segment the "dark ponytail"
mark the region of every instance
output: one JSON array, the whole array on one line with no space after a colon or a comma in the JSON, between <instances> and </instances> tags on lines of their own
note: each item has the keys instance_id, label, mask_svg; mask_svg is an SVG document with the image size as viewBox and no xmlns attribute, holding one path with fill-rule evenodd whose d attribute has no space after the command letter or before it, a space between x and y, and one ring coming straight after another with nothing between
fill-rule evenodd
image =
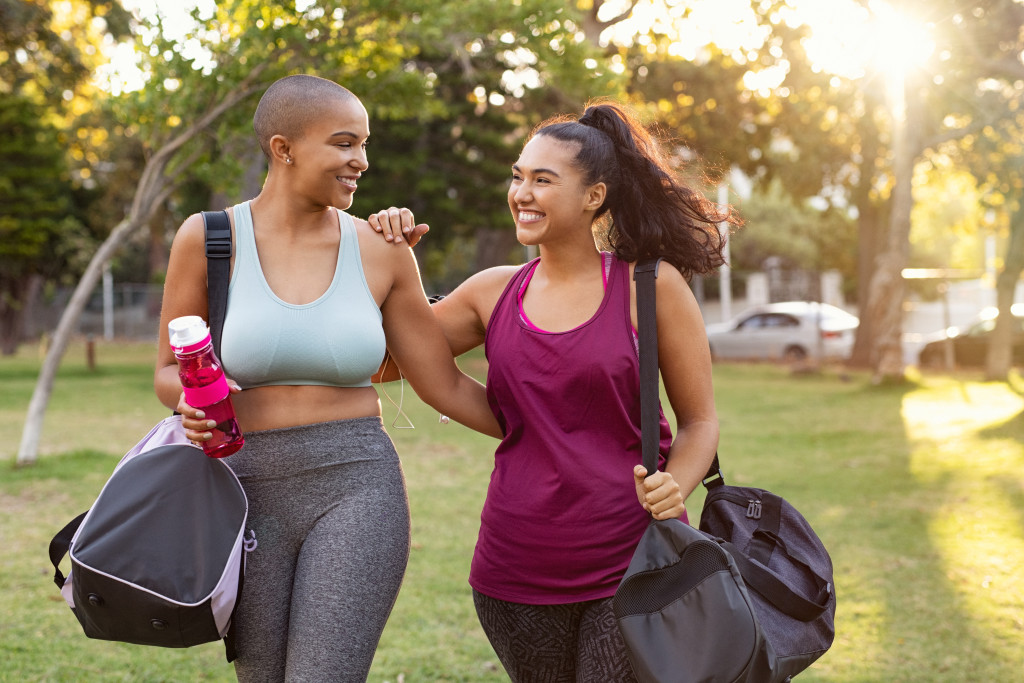
<instances>
[{"instance_id":1,"label":"dark ponytail","mask_svg":"<svg viewBox=\"0 0 1024 683\"><path fill-rule=\"evenodd\" d=\"M604 182L608 189L605 202L598 210L595 221L604 231L596 237L605 242L622 260L633 261L656 256L664 257L687 277L710 272L724 263L723 249L725 244L717 223L739 224L739 220L728 207L720 208L698 192L681 183L664 160L658 142L624 109L612 102L589 105L578 119L563 116L545 121L533 133L577 144L576 167L583 173L585 185Z\"/></svg>"}]
</instances>

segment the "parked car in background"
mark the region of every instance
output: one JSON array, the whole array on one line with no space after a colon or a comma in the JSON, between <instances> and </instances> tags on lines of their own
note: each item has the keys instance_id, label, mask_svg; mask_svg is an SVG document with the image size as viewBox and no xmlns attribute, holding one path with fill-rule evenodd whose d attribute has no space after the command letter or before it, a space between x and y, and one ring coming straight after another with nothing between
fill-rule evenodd
<instances>
[{"instance_id":1,"label":"parked car in background","mask_svg":"<svg viewBox=\"0 0 1024 683\"><path fill-rule=\"evenodd\" d=\"M857 317L833 305L815 302L796 301L767 304L748 309L729 322L707 325L706 329L713 359L750 359L795 361L810 360L847 359L851 354L859 321Z\"/></svg>"},{"instance_id":2,"label":"parked car in background","mask_svg":"<svg viewBox=\"0 0 1024 683\"><path fill-rule=\"evenodd\" d=\"M946 344L952 345L952 360L955 366L966 367L979 367L984 366L990 340L996 324L998 309L994 307L989 307L982 310L976 321L964 329L951 327L929 336L927 343L921 349L918 356L918 366L925 368L942 368L946 366ZM1024 365L1024 304L1014 304L1011 308L1013 323L1011 332L1012 362L1016 365Z\"/></svg>"}]
</instances>

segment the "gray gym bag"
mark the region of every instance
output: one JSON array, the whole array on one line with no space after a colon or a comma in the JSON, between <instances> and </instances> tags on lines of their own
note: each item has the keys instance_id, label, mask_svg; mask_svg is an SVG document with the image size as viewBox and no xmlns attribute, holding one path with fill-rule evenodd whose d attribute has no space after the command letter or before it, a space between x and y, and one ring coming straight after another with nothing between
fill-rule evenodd
<instances>
[{"instance_id":1,"label":"gray gym bag","mask_svg":"<svg viewBox=\"0 0 1024 683\"><path fill-rule=\"evenodd\" d=\"M187 647L224 638L229 662L235 657L228 631L244 577L245 555L257 546L252 532L246 532L248 502L236 475L224 461L206 456L201 449L185 442L178 415L161 422L148 437L120 461L90 510L75 518L51 540L49 552L55 571L54 581L89 638L167 647ZM66 554L72 567L65 578L58 565Z\"/></svg>"}]
</instances>

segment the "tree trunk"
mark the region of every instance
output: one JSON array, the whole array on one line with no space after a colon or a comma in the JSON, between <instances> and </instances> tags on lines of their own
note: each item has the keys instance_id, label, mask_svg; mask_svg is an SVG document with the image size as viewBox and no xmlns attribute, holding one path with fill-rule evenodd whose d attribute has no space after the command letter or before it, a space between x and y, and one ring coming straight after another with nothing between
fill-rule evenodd
<instances>
[{"instance_id":1,"label":"tree trunk","mask_svg":"<svg viewBox=\"0 0 1024 683\"><path fill-rule=\"evenodd\" d=\"M619 9L619 13L614 17L604 20L598 18L600 12L604 5L609 4L609 0L595 0L592 4L590 9L585 11L583 17L583 31L585 37L593 46L600 47L600 35L606 29L628 19L631 15L639 0L629 0L628 6Z\"/></svg>"},{"instance_id":2,"label":"tree trunk","mask_svg":"<svg viewBox=\"0 0 1024 683\"><path fill-rule=\"evenodd\" d=\"M887 227L884 223L881 210L872 196L876 173L875 166L880 153L879 131L872 115L868 114L858 124L859 135L862 152L862 159L859 165L859 180L852 197L858 213L857 225L858 235L857 274L857 307L860 320L851 357L848 361L848 366L867 369L873 366L871 359L872 341L875 337L873 320L868 314L870 284L881 248L886 241Z\"/></svg>"},{"instance_id":3,"label":"tree trunk","mask_svg":"<svg viewBox=\"0 0 1024 683\"><path fill-rule=\"evenodd\" d=\"M36 273L29 276L29 281L24 305L23 316L22 341L35 338L40 332L40 309L43 299L43 291L46 283L45 278L40 274Z\"/></svg>"},{"instance_id":4,"label":"tree trunk","mask_svg":"<svg viewBox=\"0 0 1024 683\"><path fill-rule=\"evenodd\" d=\"M904 287L902 271L906 259L899 253L885 252L879 258L870 285L868 306L862 317L870 321L872 335L868 361L874 372L873 382L878 383L903 379L903 369L901 336L902 326L902 306Z\"/></svg>"},{"instance_id":5,"label":"tree trunk","mask_svg":"<svg viewBox=\"0 0 1024 683\"><path fill-rule=\"evenodd\" d=\"M866 197L864 202L858 204L858 245L857 268L858 277L857 292L857 304L860 321L856 334L854 348L846 365L858 368L869 368L873 366L871 359L871 342L874 338L874 322L868 313L869 307L869 290L878 257L878 247L885 233L879 219L879 211Z\"/></svg>"},{"instance_id":6,"label":"tree trunk","mask_svg":"<svg viewBox=\"0 0 1024 683\"><path fill-rule=\"evenodd\" d=\"M909 254L909 240L913 202L912 186L914 164L921 147L921 126L920 105L915 91L907 81L897 93L898 100L893 107L893 172L895 181L891 201L888 239L877 261L877 268L869 285L867 310L873 336L870 354L875 384L904 381L904 364L902 354L902 312L905 286L902 276Z\"/></svg>"},{"instance_id":7,"label":"tree trunk","mask_svg":"<svg viewBox=\"0 0 1024 683\"><path fill-rule=\"evenodd\" d=\"M1017 286L1024 267L1024 210L1019 210L1012 215L1010 222L1010 237L1003 268L999 274L996 281L997 303L999 312L986 355L985 377L990 381L1007 381L1013 357L1013 336L1014 320L1011 313Z\"/></svg>"}]
</instances>

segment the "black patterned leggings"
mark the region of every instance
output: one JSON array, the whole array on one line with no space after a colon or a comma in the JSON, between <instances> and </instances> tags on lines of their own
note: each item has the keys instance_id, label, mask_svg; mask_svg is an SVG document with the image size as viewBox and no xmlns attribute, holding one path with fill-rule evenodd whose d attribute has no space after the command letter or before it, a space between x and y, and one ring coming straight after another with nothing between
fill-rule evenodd
<instances>
[{"instance_id":1,"label":"black patterned leggings","mask_svg":"<svg viewBox=\"0 0 1024 683\"><path fill-rule=\"evenodd\" d=\"M474 590L474 602L480 623L499 659L513 683L632 683L636 682L612 609L612 598L584 602L554 605L533 605L507 602L489 597Z\"/></svg>"}]
</instances>

